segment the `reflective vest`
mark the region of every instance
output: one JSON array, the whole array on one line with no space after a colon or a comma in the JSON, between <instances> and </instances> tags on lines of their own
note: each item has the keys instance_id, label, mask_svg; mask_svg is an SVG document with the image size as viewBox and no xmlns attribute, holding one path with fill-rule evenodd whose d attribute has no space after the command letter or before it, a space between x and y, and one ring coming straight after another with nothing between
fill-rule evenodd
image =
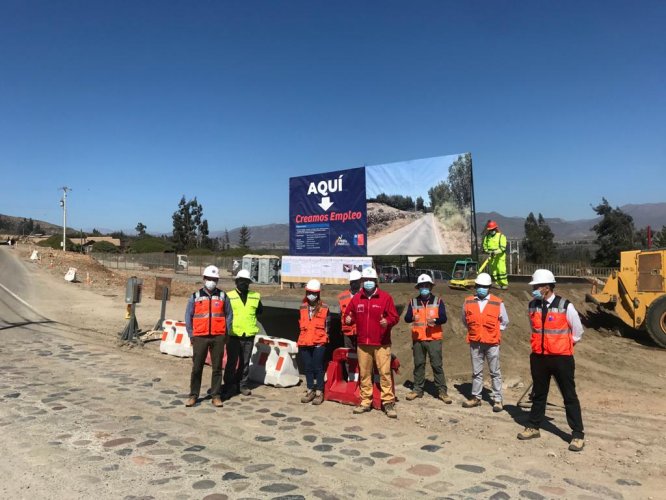
<instances>
[{"instance_id":1,"label":"reflective vest","mask_svg":"<svg viewBox=\"0 0 666 500\"><path fill-rule=\"evenodd\" d=\"M228 334L236 336L253 336L259 332L259 328L257 324L256 313L260 300L260 295L258 292L248 291L245 304L242 300L237 290L227 292L233 313L233 320L232 331Z\"/></svg>"},{"instance_id":2,"label":"reflective vest","mask_svg":"<svg viewBox=\"0 0 666 500\"><path fill-rule=\"evenodd\" d=\"M507 242L506 236L502 233L498 231L493 235L485 235L483 242L483 248L484 252L487 252L495 250L500 250L503 254L506 250Z\"/></svg>"},{"instance_id":3,"label":"reflective vest","mask_svg":"<svg viewBox=\"0 0 666 500\"><path fill-rule=\"evenodd\" d=\"M356 335L356 325L346 325L344 319L344 314L346 310L347 306L351 300L353 295L349 289L340 293L337 297L339 305L341 321L342 325L341 330L343 335L350 336Z\"/></svg>"},{"instance_id":4,"label":"reflective vest","mask_svg":"<svg viewBox=\"0 0 666 500\"><path fill-rule=\"evenodd\" d=\"M468 331L467 336L467 342L479 342L494 345L501 343L500 318L502 300L490 293L487 302L481 312L479 301L472 296L465 299L464 308L465 319Z\"/></svg>"},{"instance_id":5,"label":"reflective vest","mask_svg":"<svg viewBox=\"0 0 666 500\"><path fill-rule=\"evenodd\" d=\"M574 351L573 342L573 333L566 317L566 311L570 301L556 295L554 299L548 307L545 319L542 313L542 301L538 300L532 300L529 305L529 314L531 326L531 347L533 353L553 355L573 355Z\"/></svg>"},{"instance_id":6,"label":"reflective vest","mask_svg":"<svg viewBox=\"0 0 666 500\"><path fill-rule=\"evenodd\" d=\"M194 311L192 324L193 336L218 335L226 335L225 293L217 288L209 295L202 289L194 293L192 297L194 301Z\"/></svg>"},{"instance_id":7,"label":"reflective vest","mask_svg":"<svg viewBox=\"0 0 666 500\"><path fill-rule=\"evenodd\" d=\"M300 318L299 322L300 332L297 343L300 346L314 346L328 343L328 335L326 331L326 320L329 310L327 304L321 303L316 313L311 319L309 316L309 307L307 302L303 302L300 308Z\"/></svg>"},{"instance_id":8,"label":"reflective vest","mask_svg":"<svg viewBox=\"0 0 666 500\"><path fill-rule=\"evenodd\" d=\"M433 303L425 305L417 298L412 299L411 304L413 316L413 322L411 323L412 341L419 341L440 340L442 337L442 325L427 326L427 320L430 319L434 320L439 318L440 297L434 296Z\"/></svg>"}]
</instances>

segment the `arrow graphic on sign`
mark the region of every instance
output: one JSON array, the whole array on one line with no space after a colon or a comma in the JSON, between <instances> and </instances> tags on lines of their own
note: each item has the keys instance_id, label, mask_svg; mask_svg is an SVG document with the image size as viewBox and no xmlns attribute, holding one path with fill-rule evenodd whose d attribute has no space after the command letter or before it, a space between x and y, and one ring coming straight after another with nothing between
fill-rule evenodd
<instances>
[{"instance_id":1,"label":"arrow graphic on sign","mask_svg":"<svg viewBox=\"0 0 666 500\"><path fill-rule=\"evenodd\" d=\"M327 197L322 197L322 201L317 204L325 211L326 211L335 203L330 201L330 197L326 196Z\"/></svg>"}]
</instances>

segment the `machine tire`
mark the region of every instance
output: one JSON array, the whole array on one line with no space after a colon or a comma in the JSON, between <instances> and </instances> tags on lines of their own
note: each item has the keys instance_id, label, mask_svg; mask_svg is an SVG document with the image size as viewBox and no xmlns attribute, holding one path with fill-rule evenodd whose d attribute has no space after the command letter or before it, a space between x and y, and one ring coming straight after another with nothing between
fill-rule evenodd
<instances>
[{"instance_id":1,"label":"machine tire","mask_svg":"<svg viewBox=\"0 0 666 500\"><path fill-rule=\"evenodd\" d=\"M666 348L666 295L663 295L652 302L647 311L646 324L647 332L655 343L662 348Z\"/></svg>"}]
</instances>

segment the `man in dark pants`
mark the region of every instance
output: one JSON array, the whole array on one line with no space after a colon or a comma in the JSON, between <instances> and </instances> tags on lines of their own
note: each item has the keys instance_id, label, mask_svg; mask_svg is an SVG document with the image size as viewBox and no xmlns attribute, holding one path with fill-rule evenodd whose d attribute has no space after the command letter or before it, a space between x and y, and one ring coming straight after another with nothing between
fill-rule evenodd
<instances>
[{"instance_id":1,"label":"man in dark pants","mask_svg":"<svg viewBox=\"0 0 666 500\"><path fill-rule=\"evenodd\" d=\"M540 437L539 427L544 418L551 376L555 378L564 399L567 421L572 431L572 439L569 446L569 451L581 451L584 446L584 431L581 410L575 387L574 345L582 338L583 328L574 306L567 300L554 294L555 278L552 272L544 269L537 269L533 275L531 283L533 300L529 303L529 315L531 326L531 346L530 365L533 384L532 405L527 427L517 435L518 439L525 440Z\"/></svg>"},{"instance_id":2,"label":"man in dark pants","mask_svg":"<svg viewBox=\"0 0 666 500\"><path fill-rule=\"evenodd\" d=\"M225 293L217 288L219 277L219 269L215 266L207 266L204 271L203 276L204 286L191 296L187 304L185 315L186 329L193 346L193 363L190 386L190 394L186 402L187 407L194 406L198 399L206 356L210 352L212 369L211 386L212 404L216 407L222 407L221 393L222 373L222 359L224 352L226 334L233 328L233 314L229 300Z\"/></svg>"},{"instance_id":3,"label":"man in dark pants","mask_svg":"<svg viewBox=\"0 0 666 500\"><path fill-rule=\"evenodd\" d=\"M246 397L252 394L248 386L250 358L253 350L255 335L260 331L256 316L261 314L263 310L260 293L248 290L252 281L249 271L243 269L238 272L235 280L236 286L235 290L229 291L227 295L233 311L233 329L229 330L226 350L227 354L226 365L224 373L225 397L230 397L239 392Z\"/></svg>"}]
</instances>

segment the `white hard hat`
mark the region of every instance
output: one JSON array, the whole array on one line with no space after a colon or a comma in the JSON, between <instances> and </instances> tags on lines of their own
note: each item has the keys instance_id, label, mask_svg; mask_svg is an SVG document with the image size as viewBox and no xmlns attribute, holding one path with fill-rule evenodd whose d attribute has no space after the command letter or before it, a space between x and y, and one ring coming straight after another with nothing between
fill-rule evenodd
<instances>
[{"instance_id":1,"label":"white hard hat","mask_svg":"<svg viewBox=\"0 0 666 500\"><path fill-rule=\"evenodd\" d=\"M213 265L210 265L205 268L203 273L203 277L214 278L220 279L219 278L219 268Z\"/></svg>"},{"instance_id":2,"label":"white hard hat","mask_svg":"<svg viewBox=\"0 0 666 500\"><path fill-rule=\"evenodd\" d=\"M363 269L361 273L361 277L367 279L377 279L377 273L375 269L370 267L367 267Z\"/></svg>"},{"instance_id":3,"label":"white hard hat","mask_svg":"<svg viewBox=\"0 0 666 500\"><path fill-rule=\"evenodd\" d=\"M420 284L427 283L434 284L430 275L424 273L418 276L417 281L416 288L418 288Z\"/></svg>"},{"instance_id":4,"label":"white hard hat","mask_svg":"<svg viewBox=\"0 0 666 500\"><path fill-rule=\"evenodd\" d=\"M306 291L315 292L320 292L321 288L321 286L320 282L316 279L312 279L307 282L306 287L305 286Z\"/></svg>"},{"instance_id":5,"label":"white hard hat","mask_svg":"<svg viewBox=\"0 0 666 500\"><path fill-rule=\"evenodd\" d=\"M532 285L547 284L552 284L556 283L554 275L551 271L544 269L537 269L532 276L532 281L528 284Z\"/></svg>"},{"instance_id":6,"label":"white hard hat","mask_svg":"<svg viewBox=\"0 0 666 500\"><path fill-rule=\"evenodd\" d=\"M349 276L349 281L355 281L360 280L362 276L361 274L362 273L357 270L352 270Z\"/></svg>"},{"instance_id":7,"label":"white hard hat","mask_svg":"<svg viewBox=\"0 0 666 500\"><path fill-rule=\"evenodd\" d=\"M249 271L245 269L240 269L242 270L239 270L235 278L235 280L242 279L246 279L252 281L252 279Z\"/></svg>"},{"instance_id":8,"label":"white hard hat","mask_svg":"<svg viewBox=\"0 0 666 500\"><path fill-rule=\"evenodd\" d=\"M492 281L491 276L487 273L481 273L476 277L475 282L475 284L480 286L483 287L490 287L492 283Z\"/></svg>"}]
</instances>

